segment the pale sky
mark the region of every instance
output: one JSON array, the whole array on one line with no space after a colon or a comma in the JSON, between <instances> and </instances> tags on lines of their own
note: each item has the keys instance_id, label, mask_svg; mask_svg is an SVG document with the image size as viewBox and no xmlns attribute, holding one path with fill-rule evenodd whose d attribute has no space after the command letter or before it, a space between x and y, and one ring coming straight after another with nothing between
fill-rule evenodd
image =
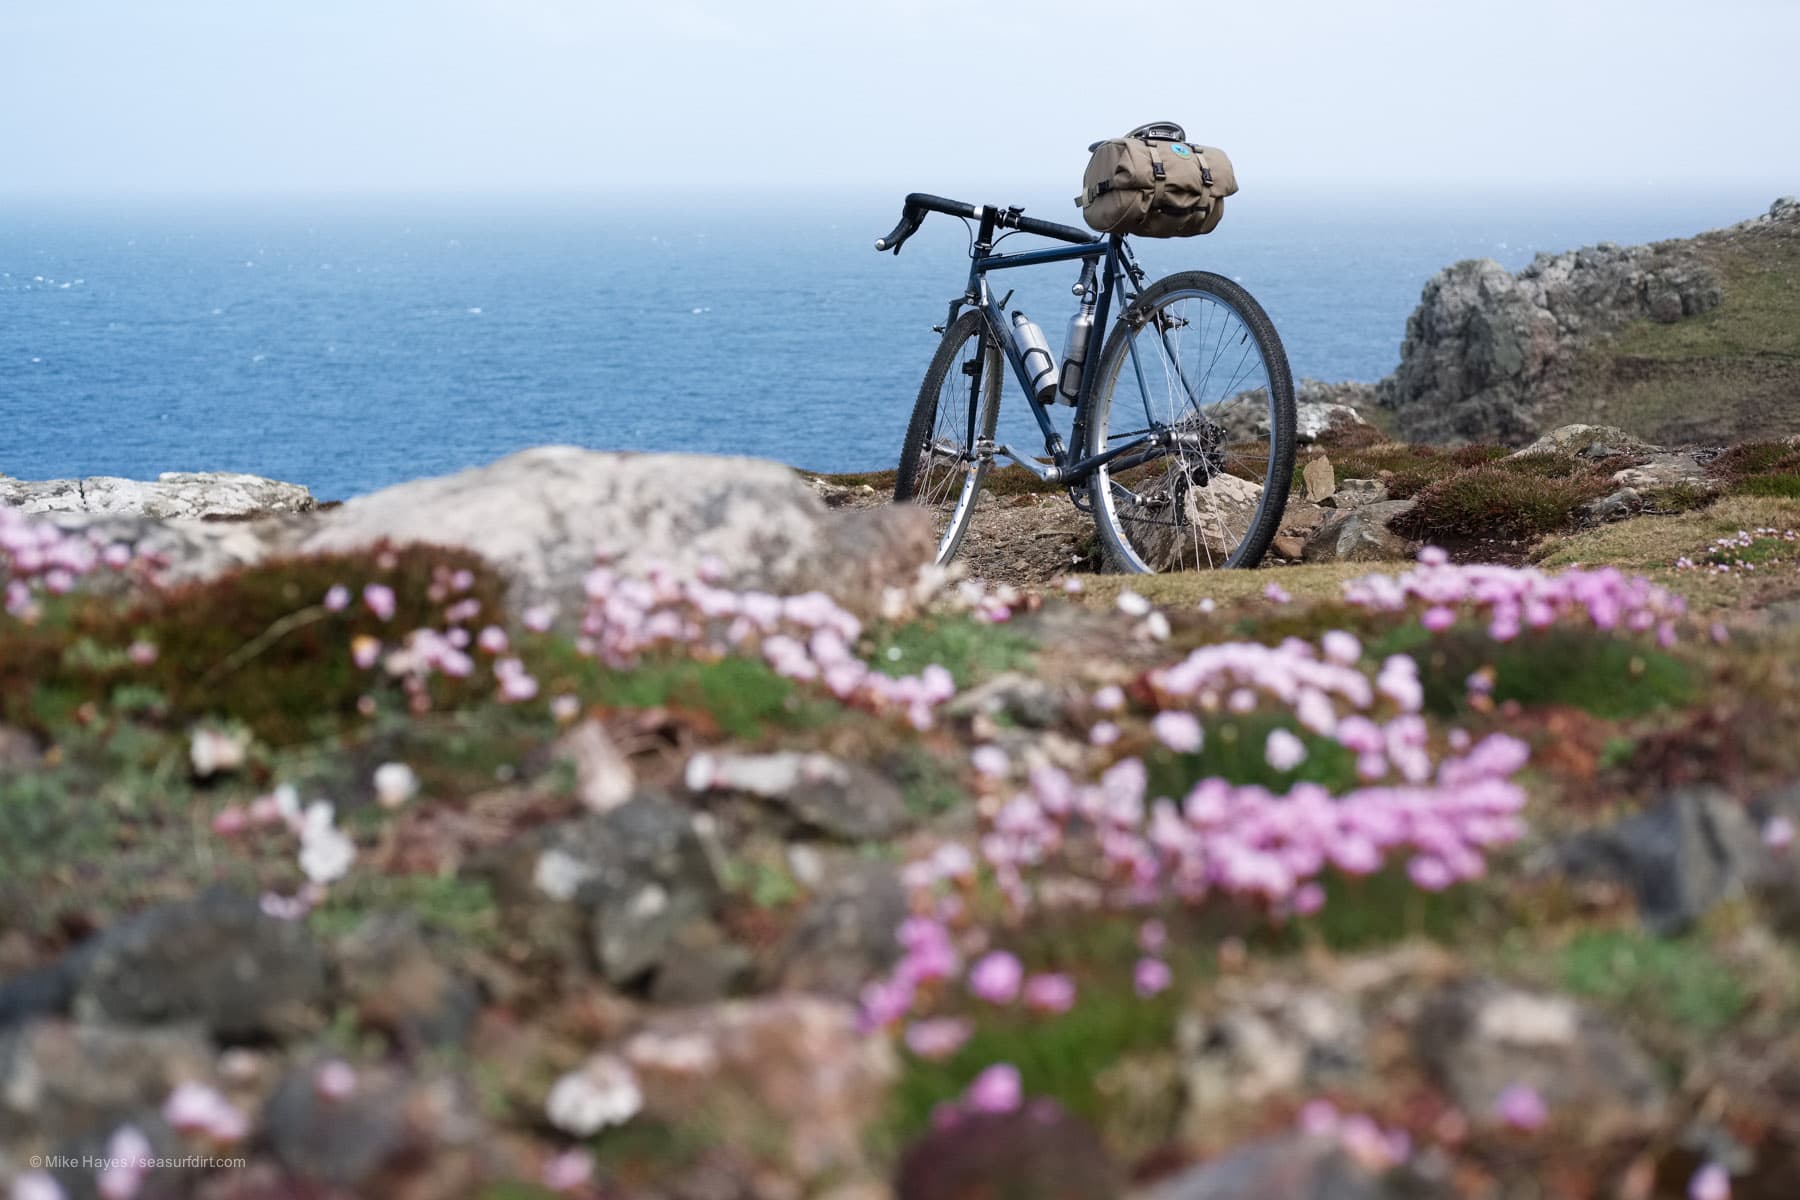
<instances>
[{"instance_id":1,"label":"pale sky","mask_svg":"<svg viewBox=\"0 0 1800 1200\"><path fill-rule=\"evenodd\" d=\"M1193 139L1226 147L1245 179L1325 189L1490 188L1553 199L1561 191L1765 186L1769 195L1800 190L1800 103L1794 88L1800 0L1169 0L1157 5L1041 0L1001 4L936 0L762 0L0 0L0 193L588 193L667 196L806 189L977 191L981 185L1064 179L1072 196L1089 142L1156 118L1182 121Z\"/></svg>"}]
</instances>

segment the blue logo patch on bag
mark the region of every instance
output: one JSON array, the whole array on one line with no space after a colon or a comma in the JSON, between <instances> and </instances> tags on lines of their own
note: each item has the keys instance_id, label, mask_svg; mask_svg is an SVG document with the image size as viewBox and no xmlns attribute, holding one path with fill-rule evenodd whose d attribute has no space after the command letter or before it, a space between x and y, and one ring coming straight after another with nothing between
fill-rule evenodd
<instances>
[{"instance_id":1,"label":"blue logo patch on bag","mask_svg":"<svg viewBox=\"0 0 1800 1200\"><path fill-rule=\"evenodd\" d=\"M1186 157L1190 155L1191 151L1187 146L1179 143L1171 144L1171 151L1179 156Z\"/></svg>"}]
</instances>

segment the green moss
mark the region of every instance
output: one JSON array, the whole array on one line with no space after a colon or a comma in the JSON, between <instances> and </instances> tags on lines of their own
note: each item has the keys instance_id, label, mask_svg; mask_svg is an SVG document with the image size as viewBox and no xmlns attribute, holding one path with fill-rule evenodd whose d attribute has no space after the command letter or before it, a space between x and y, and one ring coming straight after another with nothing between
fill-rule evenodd
<instances>
[{"instance_id":1,"label":"green moss","mask_svg":"<svg viewBox=\"0 0 1800 1200\"><path fill-rule=\"evenodd\" d=\"M1483 628L1465 623L1434 635L1415 623L1404 627L1370 648L1370 654L1410 653L1419 664L1427 712L1447 716L1468 710L1467 680L1474 672L1490 667L1496 676L1491 696L1497 702L1514 701L1525 706L1566 705L1612 720L1688 703L1696 693L1693 672L1685 662L1642 641L1591 629L1563 626L1525 632L1508 642L1495 642Z\"/></svg>"},{"instance_id":2,"label":"green moss","mask_svg":"<svg viewBox=\"0 0 1800 1200\"><path fill-rule=\"evenodd\" d=\"M587 693L607 707L637 709L660 707L680 708L708 714L726 735L751 740L775 728L800 728L822 724L837 710L829 703L806 693L758 659L730 656L711 662L682 659L648 660L624 671L597 668L592 691Z\"/></svg>"},{"instance_id":3,"label":"green moss","mask_svg":"<svg viewBox=\"0 0 1800 1200\"><path fill-rule=\"evenodd\" d=\"M1730 1027L1750 1004L1750 990L1699 938L1661 939L1636 931L1595 931L1579 934L1559 955L1563 984L1575 993L1598 1000L1628 1014L1658 1018L1698 1033L1715 1033Z\"/></svg>"},{"instance_id":4,"label":"green moss","mask_svg":"<svg viewBox=\"0 0 1800 1200\"><path fill-rule=\"evenodd\" d=\"M926 616L902 625L889 625L873 632L866 657L875 668L893 676L915 674L934 663L948 670L961 689L1001 673L1027 666L1037 645L1030 637L1004 625L979 622L966 615Z\"/></svg>"}]
</instances>

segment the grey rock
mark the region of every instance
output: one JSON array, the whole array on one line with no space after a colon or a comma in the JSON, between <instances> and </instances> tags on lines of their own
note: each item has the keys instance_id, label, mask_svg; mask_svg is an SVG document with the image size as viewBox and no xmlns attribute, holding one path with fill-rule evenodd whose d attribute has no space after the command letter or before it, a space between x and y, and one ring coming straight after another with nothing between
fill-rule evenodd
<instances>
[{"instance_id":1,"label":"grey rock","mask_svg":"<svg viewBox=\"0 0 1800 1200\"><path fill-rule=\"evenodd\" d=\"M947 715L961 719L981 714L991 717L1003 717L1019 725L1035 729L1049 728L1062 722L1069 698L1055 685L1046 680L1017 671L1007 671L957 695L946 708Z\"/></svg>"},{"instance_id":2,"label":"grey rock","mask_svg":"<svg viewBox=\"0 0 1800 1200\"><path fill-rule=\"evenodd\" d=\"M0 778L13 774L24 774L36 769L42 760L42 755L35 738L26 732L0 723Z\"/></svg>"},{"instance_id":3,"label":"grey rock","mask_svg":"<svg viewBox=\"0 0 1800 1200\"><path fill-rule=\"evenodd\" d=\"M1569 454L1589 460L1600 460L1622 454L1640 454L1657 452L1657 448L1617 427L1577 423L1558 427L1544 434L1509 457L1517 459L1539 454Z\"/></svg>"},{"instance_id":4,"label":"grey rock","mask_svg":"<svg viewBox=\"0 0 1800 1200\"><path fill-rule=\"evenodd\" d=\"M1377 479L1345 479L1337 482L1335 490L1332 495L1320 502L1322 506L1344 510L1364 507L1388 500L1388 489L1386 483Z\"/></svg>"},{"instance_id":5,"label":"grey rock","mask_svg":"<svg viewBox=\"0 0 1800 1200\"><path fill-rule=\"evenodd\" d=\"M1539 435L1543 415L1574 381L1569 368L1581 349L1635 319L1677 320L1709 311L1721 302L1721 285L1691 247L1669 243L1657 246L1598 246L1556 255L1542 254L1515 276L1491 260L1468 260L1446 268L1426 284L1418 307L1408 319L1399 367L1379 385L1380 404L1393 411L1398 433L1409 439L1434 442L1495 441L1520 445Z\"/></svg>"},{"instance_id":6,"label":"grey rock","mask_svg":"<svg viewBox=\"0 0 1800 1200\"><path fill-rule=\"evenodd\" d=\"M1645 504L1641 495L1635 488L1625 487L1606 496L1584 503L1578 510L1578 518L1582 523L1591 524L1606 523L1628 518L1642 511Z\"/></svg>"},{"instance_id":7,"label":"grey rock","mask_svg":"<svg viewBox=\"0 0 1800 1200\"><path fill-rule=\"evenodd\" d=\"M856 842L891 836L910 821L902 793L894 783L864 765L817 752L786 752L763 754L704 752L690 759L686 772L687 787L697 794L718 791L748 794L773 804L803 826L842 840Z\"/></svg>"},{"instance_id":8,"label":"grey rock","mask_svg":"<svg viewBox=\"0 0 1800 1200\"><path fill-rule=\"evenodd\" d=\"M256 899L216 889L193 900L156 906L97 935L74 995L73 1010L80 1019L142 1024L193 1021L225 1040L292 1036L318 1027L326 989L325 957L303 923L276 919L263 913Z\"/></svg>"},{"instance_id":9,"label":"grey rock","mask_svg":"<svg viewBox=\"0 0 1800 1200\"><path fill-rule=\"evenodd\" d=\"M1415 544L1389 527L1393 521L1416 509L1416 500L1377 500L1352 509L1340 509L1327 516L1307 537L1302 556L1306 562L1352 561L1401 561L1413 557Z\"/></svg>"},{"instance_id":10,"label":"grey rock","mask_svg":"<svg viewBox=\"0 0 1800 1200\"><path fill-rule=\"evenodd\" d=\"M1764 860L1760 837L1743 806L1724 792L1710 788L1693 788L1672 792L1647 811L1627 817L1610 827L1578 834L1555 849L1555 867L1575 881L1603 881L1625 886L1635 895L1642 921L1655 932L1675 932L1690 926L1719 901L1743 894Z\"/></svg>"},{"instance_id":11,"label":"grey rock","mask_svg":"<svg viewBox=\"0 0 1800 1200\"><path fill-rule=\"evenodd\" d=\"M1392 1195L1379 1178L1355 1163L1329 1139L1292 1135L1256 1142L1236 1148L1216 1160L1194 1167L1136 1195L1135 1200L1379 1200Z\"/></svg>"},{"instance_id":12,"label":"grey rock","mask_svg":"<svg viewBox=\"0 0 1800 1200\"><path fill-rule=\"evenodd\" d=\"M478 1015L482 996L474 981L449 969L424 934L416 916L409 913L377 913L368 917L335 943L333 957L340 988L346 998L357 1008L363 1026L385 1031L407 1049L459 1045L466 1039Z\"/></svg>"},{"instance_id":13,"label":"grey rock","mask_svg":"<svg viewBox=\"0 0 1800 1200\"><path fill-rule=\"evenodd\" d=\"M475 867L491 879L504 916L529 944L556 955L593 962L608 981L619 986L649 986L655 972L675 955L677 934L692 922L711 916L721 893L711 858L687 811L655 793L643 793L613 810L542 828L506 846Z\"/></svg>"},{"instance_id":14,"label":"grey rock","mask_svg":"<svg viewBox=\"0 0 1800 1200\"><path fill-rule=\"evenodd\" d=\"M510 577L515 604L554 603L566 621L576 620L586 604L581 582L600 551L623 571L640 571L657 561L690 576L710 559L720 562L731 585L787 594L823 589L854 605L873 606L887 585L907 585L936 549L924 513L905 505L833 512L799 476L781 464L751 459L692 455L603 453L560 445L529 450L454 475L413 481L357 498L324 515L294 545L301 552L354 549L385 540L454 546L479 554Z\"/></svg>"},{"instance_id":15,"label":"grey rock","mask_svg":"<svg viewBox=\"0 0 1800 1200\"><path fill-rule=\"evenodd\" d=\"M169 472L150 482L111 477L41 481L24 481L0 477L0 505L19 508L28 513L66 513L144 517L158 520L240 518L273 514L310 512L316 503L307 487L246 474Z\"/></svg>"},{"instance_id":16,"label":"grey rock","mask_svg":"<svg viewBox=\"0 0 1800 1200\"><path fill-rule=\"evenodd\" d=\"M908 901L896 869L888 863L855 861L838 870L807 903L776 956L773 981L781 990L811 992L854 1001L864 984L889 969L900 955L895 933L908 913Z\"/></svg>"},{"instance_id":17,"label":"grey rock","mask_svg":"<svg viewBox=\"0 0 1800 1200\"><path fill-rule=\"evenodd\" d=\"M651 981L649 997L652 1002L665 1005L693 1005L718 1001L735 992L749 977L753 964L748 950L730 940L715 922L703 918L690 921L674 931L662 963Z\"/></svg>"},{"instance_id":18,"label":"grey rock","mask_svg":"<svg viewBox=\"0 0 1800 1200\"><path fill-rule=\"evenodd\" d=\"M1368 425L1360 409L1374 407L1377 401L1376 385L1356 382L1329 383L1313 379L1303 379L1296 385L1296 437L1299 444L1311 444L1328 436ZM1268 438L1270 431L1269 411L1266 391L1259 388L1234 399L1231 403L1219 406L1222 412L1211 415L1225 427L1232 441L1246 441Z\"/></svg>"},{"instance_id":19,"label":"grey rock","mask_svg":"<svg viewBox=\"0 0 1800 1200\"><path fill-rule=\"evenodd\" d=\"M51 1018L30 1021L0 1033L0 1146L41 1153L89 1136L104 1136L120 1123L144 1111L155 1112L175 1086L184 1081L208 1079L214 1052L199 1025L169 1025L150 1028L132 1028Z\"/></svg>"},{"instance_id":20,"label":"grey rock","mask_svg":"<svg viewBox=\"0 0 1800 1200\"><path fill-rule=\"evenodd\" d=\"M390 1065L357 1066L354 1090L345 1096L328 1095L318 1087L317 1064L309 1063L290 1069L270 1095L262 1112L263 1139L273 1156L292 1175L314 1187L333 1188L333 1194L447 1197L475 1194L492 1170L491 1133L481 1115L479 1098L467 1083L444 1075L412 1075Z\"/></svg>"},{"instance_id":21,"label":"grey rock","mask_svg":"<svg viewBox=\"0 0 1800 1200\"><path fill-rule=\"evenodd\" d=\"M1209 1113L1253 1106L1278 1096L1327 1090L1355 1079L1365 1068L1366 1027L1360 997L1346 990L1290 984L1274 979L1262 984L1229 986L1220 997L1219 1010L1211 1014L1189 1013L1178 1024L1177 1040L1187 1098L1197 1121L1205 1121Z\"/></svg>"},{"instance_id":22,"label":"grey rock","mask_svg":"<svg viewBox=\"0 0 1800 1200\"><path fill-rule=\"evenodd\" d=\"M1448 985L1428 1001L1414 1031L1415 1050L1428 1071L1474 1123L1494 1126L1504 1123L1496 1108L1502 1094L1516 1085L1536 1090L1553 1120L1601 1137L1657 1128L1667 1114L1668 1097L1654 1061L1614 1023L1566 996L1530 991L1490 979L1470 979Z\"/></svg>"},{"instance_id":23,"label":"grey rock","mask_svg":"<svg viewBox=\"0 0 1800 1200\"><path fill-rule=\"evenodd\" d=\"M1641 489L1667 487L1682 484L1705 484L1709 481L1706 469L1692 453L1666 452L1653 455L1638 465L1620 470L1613 475L1612 482L1623 487Z\"/></svg>"}]
</instances>

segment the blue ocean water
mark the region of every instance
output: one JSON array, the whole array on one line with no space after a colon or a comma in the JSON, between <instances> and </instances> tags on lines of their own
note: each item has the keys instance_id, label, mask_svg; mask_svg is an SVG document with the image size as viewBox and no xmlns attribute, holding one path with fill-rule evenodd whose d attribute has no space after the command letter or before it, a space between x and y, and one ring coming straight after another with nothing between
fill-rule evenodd
<instances>
[{"instance_id":1,"label":"blue ocean water","mask_svg":"<svg viewBox=\"0 0 1800 1200\"><path fill-rule=\"evenodd\" d=\"M898 195L784 201L766 198L693 211L638 202L609 205L566 201L221 201L136 204L5 202L0 215L0 472L26 478L105 474L148 477L165 470L240 470L303 483L328 499L483 462L533 444L750 454L829 471L890 466L946 307L967 273L963 225L934 217L898 258L871 250L899 213ZM1271 312L1298 376L1375 380L1390 370L1421 285L1446 263L1488 256L1516 269L1539 250L1687 235L1760 213L1771 196L1639 194L1619 198L1490 200L1444 197L1345 207L1339 197L1239 196L1217 233L1199 240L1143 243L1139 256L1153 274L1199 266L1239 278ZM1058 344L1071 310L1072 265L1014 273L1016 299ZM1002 434L1034 450L1039 439L1021 398L1009 396ZM1074 209L1045 197L1028 212L1073 221Z\"/></svg>"}]
</instances>

